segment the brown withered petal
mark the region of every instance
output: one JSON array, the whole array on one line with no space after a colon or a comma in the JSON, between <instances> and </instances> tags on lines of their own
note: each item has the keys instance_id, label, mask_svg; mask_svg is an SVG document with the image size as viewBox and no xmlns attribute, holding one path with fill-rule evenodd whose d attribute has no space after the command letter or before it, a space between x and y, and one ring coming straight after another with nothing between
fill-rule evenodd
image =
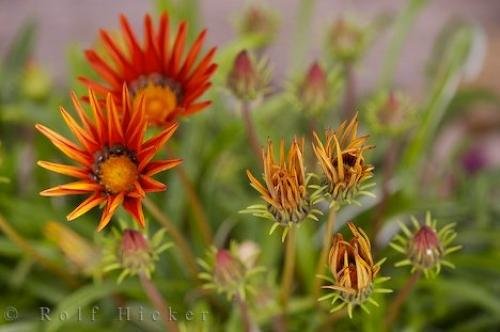
<instances>
[{"instance_id":1,"label":"brown withered petal","mask_svg":"<svg viewBox=\"0 0 500 332\"><path fill-rule=\"evenodd\" d=\"M268 210L279 224L286 225L298 223L307 217L310 211L311 207L309 196L307 192L307 186L302 153L302 149L304 144L303 140L299 141L294 139L287 156L285 150L284 141L281 141L279 155L279 160L275 162L273 145L269 140L267 149L263 150L264 176L264 183L262 183L254 177L250 171L246 171L251 185L261 194L261 198L267 203Z\"/></svg>"},{"instance_id":2,"label":"brown withered petal","mask_svg":"<svg viewBox=\"0 0 500 332\"><path fill-rule=\"evenodd\" d=\"M358 124L358 119L356 114L349 122L344 121L336 131L330 130L326 131L324 144L317 134L313 133L314 137L313 150L324 174L324 181L327 187L328 192L334 201L342 202L345 201L349 202L358 193L361 183L373 176L373 166L365 162L363 153L372 146L366 145L367 135L363 136L357 136Z\"/></svg>"}]
</instances>

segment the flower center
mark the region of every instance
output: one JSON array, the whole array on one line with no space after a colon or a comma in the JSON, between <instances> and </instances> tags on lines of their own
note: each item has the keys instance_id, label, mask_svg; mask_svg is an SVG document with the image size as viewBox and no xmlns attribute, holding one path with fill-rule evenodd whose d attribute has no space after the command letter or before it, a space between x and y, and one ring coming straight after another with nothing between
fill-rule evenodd
<instances>
[{"instance_id":1,"label":"flower center","mask_svg":"<svg viewBox=\"0 0 500 332\"><path fill-rule=\"evenodd\" d=\"M177 82L157 74L153 74L145 77L143 76L130 84L130 88L134 97L134 108L138 107L140 101L142 98L144 104L147 120L151 123L160 124L164 123L171 113L177 108L181 95L181 89Z\"/></svg>"},{"instance_id":2,"label":"flower center","mask_svg":"<svg viewBox=\"0 0 500 332\"><path fill-rule=\"evenodd\" d=\"M96 153L95 160L93 167L93 171L92 178L103 186L108 193L115 194L122 192L127 192L133 189L135 183L138 177L138 170L136 158L134 153L125 149L122 145L117 145L110 148L106 148Z\"/></svg>"}]
</instances>

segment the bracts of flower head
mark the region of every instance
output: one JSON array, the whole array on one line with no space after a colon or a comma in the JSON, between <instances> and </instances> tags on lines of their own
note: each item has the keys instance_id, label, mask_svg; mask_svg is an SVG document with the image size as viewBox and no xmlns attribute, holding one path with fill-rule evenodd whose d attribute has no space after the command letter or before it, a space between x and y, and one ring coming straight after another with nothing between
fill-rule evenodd
<instances>
[{"instance_id":1,"label":"bracts of flower head","mask_svg":"<svg viewBox=\"0 0 500 332\"><path fill-rule=\"evenodd\" d=\"M317 220L317 215L322 213L314 207L321 199L321 189L312 189L308 184L310 176L306 176L302 152L304 144L303 140L294 139L287 154L286 155L284 139L281 142L279 152L279 160L275 161L273 144L270 140L266 149L262 151L262 155L264 172L263 177L265 183L261 183L251 172L247 170L247 175L253 188L259 192L264 203L250 206L241 212L246 213L250 213L256 216L268 219L274 222L269 233L271 233L279 226L284 227L282 240L284 240L288 232L289 228L299 225L303 220L310 219Z\"/></svg>"},{"instance_id":2,"label":"bracts of flower head","mask_svg":"<svg viewBox=\"0 0 500 332\"><path fill-rule=\"evenodd\" d=\"M108 273L115 270L121 271L116 282L121 283L126 277L143 274L151 279L151 274L155 271L155 267L161 253L171 247L171 243L165 241L164 236L167 230L163 229L158 231L149 239L143 232L131 229L126 229L120 233L114 227L112 235L104 240L103 246L102 273Z\"/></svg>"},{"instance_id":3,"label":"bracts of flower head","mask_svg":"<svg viewBox=\"0 0 500 332\"><path fill-rule=\"evenodd\" d=\"M403 234L397 235L390 244L390 246L407 257L394 265L399 266L412 266L411 272L422 271L426 277L433 277L439 274L442 265L454 268L453 264L444 258L455 251L462 249L460 245L451 245L457 234L454 230L455 224L453 223L448 224L440 229L437 228L437 221L431 217L431 213L427 211L424 223L419 222L415 217L411 218L414 228L413 232L404 224L400 223Z\"/></svg>"},{"instance_id":4,"label":"bracts of flower head","mask_svg":"<svg viewBox=\"0 0 500 332\"><path fill-rule=\"evenodd\" d=\"M224 294L228 300L232 300L237 297L242 300L245 301L249 295L255 294L256 275L264 271L263 267L257 265L257 259L260 254L260 250L256 244L252 242L244 242L240 244L232 242L229 249L218 249L213 247L208 251L205 259L199 259L198 262L204 271L199 273L199 278L205 282L204 289L213 289L218 293Z\"/></svg>"},{"instance_id":5,"label":"bracts of flower head","mask_svg":"<svg viewBox=\"0 0 500 332\"><path fill-rule=\"evenodd\" d=\"M360 195L373 195L367 190L374 185L364 183L373 176L373 166L365 162L364 156L364 152L373 146L366 145L367 135L363 136L357 136L358 126L358 119L356 114L350 121L344 121L337 130L326 130L325 139L323 143L316 133L313 133L314 137L313 150L320 165L323 172L323 187L330 199L332 205L340 205L353 203L357 203L356 198Z\"/></svg>"},{"instance_id":6,"label":"bracts of flower head","mask_svg":"<svg viewBox=\"0 0 500 332\"><path fill-rule=\"evenodd\" d=\"M233 65L227 77L227 86L234 96L241 101L252 101L261 97L267 92L270 79L270 72L266 60L262 59L258 61L246 50L241 50L236 56L234 60Z\"/></svg>"},{"instance_id":7,"label":"bracts of flower head","mask_svg":"<svg viewBox=\"0 0 500 332\"><path fill-rule=\"evenodd\" d=\"M332 277L324 276L318 276L328 281L332 284L322 287L333 291L320 298L319 301L330 300L332 307L331 312L337 311L347 306L348 315L352 318L353 310L355 306L360 306L364 311L369 312L366 304L369 303L378 306L377 302L370 296L374 293L385 293L392 292L392 290L380 288L379 284L389 279L388 277L377 277L384 259L374 264L372 256L370 240L362 229L357 227L353 223L348 223L348 227L352 234L352 238L349 242L345 241L342 235L338 233L334 235L329 255L328 261Z\"/></svg>"}]
</instances>

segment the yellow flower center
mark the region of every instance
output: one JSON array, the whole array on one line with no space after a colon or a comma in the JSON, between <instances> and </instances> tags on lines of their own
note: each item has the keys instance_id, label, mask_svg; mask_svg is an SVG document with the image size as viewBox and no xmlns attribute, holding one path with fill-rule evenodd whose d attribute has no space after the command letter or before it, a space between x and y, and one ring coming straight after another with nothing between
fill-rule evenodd
<instances>
[{"instance_id":1,"label":"yellow flower center","mask_svg":"<svg viewBox=\"0 0 500 332\"><path fill-rule=\"evenodd\" d=\"M105 187L108 192L115 194L122 192L127 192L134 188L134 184L138 177L138 169L136 164L130 159L128 155L124 154L125 155L112 155L107 159L102 162L99 166L100 172L100 183Z\"/></svg>"},{"instance_id":2,"label":"yellow flower center","mask_svg":"<svg viewBox=\"0 0 500 332\"><path fill-rule=\"evenodd\" d=\"M177 96L168 85L158 85L153 82L149 82L137 92L134 98L134 108L138 108L139 101L143 98L144 107L147 120L151 123L161 124L166 119L168 115L174 111L177 106Z\"/></svg>"}]
</instances>

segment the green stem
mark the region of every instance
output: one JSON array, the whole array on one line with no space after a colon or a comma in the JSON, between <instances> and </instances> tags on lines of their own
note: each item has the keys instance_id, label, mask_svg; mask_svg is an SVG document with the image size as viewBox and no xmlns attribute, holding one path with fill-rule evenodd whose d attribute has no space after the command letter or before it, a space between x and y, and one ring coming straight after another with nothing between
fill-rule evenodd
<instances>
[{"instance_id":1,"label":"green stem","mask_svg":"<svg viewBox=\"0 0 500 332\"><path fill-rule=\"evenodd\" d=\"M250 145L258 161L262 160L261 159L261 150L259 140L257 135L255 129L251 115L251 110L250 103L246 101L242 101L242 112L244 124L246 128L247 137Z\"/></svg>"},{"instance_id":2,"label":"green stem","mask_svg":"<svg viewBox=\"0 0 500 332\"><path fill-rule=\"evenodd\" d=\"M170 312L168 309L168 305L164 298L163 299L159 291L152 281L144 273L140 273L139 276L141 284L144 290L149 298L151 302L157 310L161 317L166 327L168 332L178 332L179 330L175 320L170 319Z\"/></svg>"},{"instance_id":3,"label":"green stem","mask_svg":"<svg viewBox=\"0 0 500 332\"><path fill-rule=\"evenodd\" d=\"M294 34L294 42L292 43L293 47L290 53L291 57L291 67L292 73L298 69L303 68L305 53L306 49L307 51L310 38L308 38L311 25L311 21L314 13L314 9L316 1L314 0L302 0L299 4L297 13L297 17L295 21L297 24L296 30Z\"/></svg>"},{"instance_id":4,"label":"green stem","mask_svg":"<svg viewBox=\"0 0 500 332\"><path fill-rule=\"evenodd\" d=\"M344 116L346 120L350 119L354 116L355 112L356 102L356 88L354 68L352 63L346 63L344 68L345 82L344 108Z\"/></svg>"},{"instance_id":5,"label":"green stem","mask_svg":"<svg viewBox=\"0 0 500 332\"><path fill-rule=\"evenodd\" d=\"M422 275L420 270L412 274L410 278L408 278L405 284L400 290L397 295L391 303L388 309L386 317L384 321L385 330L389 332L391 328L397 317L402 306L407 299L411 293L415 285Z\"/></svg>"},{"instance_id":6,"label":"green stem","mask_svg":"<svg viewBox=\"0 0 500 332\"><path fill-rule=\"evenodd\" d=\"M321 279L316 276L321 275L323 271L326 264L327 257L330 247L332 235L332 231L334 230L336 219L336 212L337 210L335 206L332 206L330 209L326 226L325 232L323 238L322 247L317 266L315 276L315 281L313 291L313 295L316 300L319 297L321 289Z\"/></svg>"},{"instance_id":7,"label":"green stem","mask_svg":"<svg viewBox=\"0 0 500 332\"><path fill-rule=\"evenodd\" d=\"M395 72L397 67L399 56L407 35L411 27L412 26L419 11L425 4L428 0L409 0L407 5L397 18L393 28L394 35L389 45L382 67L380 82L379 86L383 89L388 89L392 86Z\"/></svg>"},{"instance_id":8,"label":"green stem","mask_svg":"<svg viewBox=\"0 0 500 332\"><path fill-rule=\"evenodd\" d=\"M198 270L195 257L190 247L188 242L183 235L177 228L170 218L160 210L160 209L152 200L145 196L143 203L146 208L151 214L155 220L165 228L172 238L185 262L187 266L193 280L198 280L197 276Z\"/></svg>"},{"instance_id":9,"label":"green stem","mask_svg":"<svg viewBox=\"0 0 500 332\"><path fill-rule=\"evenodd\" d=\"M284 270L282 278L281 293L281 302L285 311L287 310L288 302L292 285L295 266L295 261L296 255L295 251L296 245L296 226L291 226L287 236L286 250L285 255Z\"/></svg>"},{"instance_id":10,"label":"green stem","mask_svg":"<svg viewBox=\"0 0 500 332\"><path fill-rule=\"evenodd\" d=\"M252 322L248 308L247 304L244 299L242 299L238 294L235 299L239 306L242 319L243 323L243 327L245 332L251 332L252 330Z\"/></svg>"}]
</instances>

